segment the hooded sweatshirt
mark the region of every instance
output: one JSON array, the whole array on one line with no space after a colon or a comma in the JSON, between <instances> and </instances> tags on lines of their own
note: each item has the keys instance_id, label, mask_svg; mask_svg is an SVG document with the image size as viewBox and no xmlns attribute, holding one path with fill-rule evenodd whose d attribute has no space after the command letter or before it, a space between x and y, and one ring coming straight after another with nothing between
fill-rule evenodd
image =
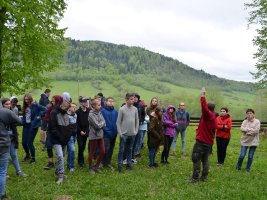
<instances>
[{"instance_id":1,"label":"hooded sweatshirt","mask_svg":"<svg viewBox=\"0 0 267 200\"><path fill-rule=\"evenodd\" d=\"M114 107L105 106L101 111L102 114L105 120L106 124L105 128L104 129L104 137L107 138L112 138L116 137L118 131L117 130L116 122L118 117L118 113L114 108Z\"/></svg>"},{"instance_id":2,"label":"hooded sweatshirt","mask_svg":"<svg viewBox=\"0 0 267 200\"><path fill-rule=\"evenodd\" d=\"M232 120L229 114L224 115L226 116L218 116L216 119L216 137L227 139L230 139L231 138L231 134L230 132L232 125Z\"/></svg>"},{"instance_id":3,"label":"hooded sweatshirt","mask_svg":"<svg viewBox=\"0 0 267 200\"><path fill-rule=\"evenodd\" d=\"M164 130L164 134L170 136L170 137L174 137L175 129L177 127L177 123L178 124L176 119L172 119L169 113L169 110L172 108L174 111L174 115L175 113L175 107L172 105L168 105L168 106L165 113L164 112L163 118Z\"/></svg>"},{"instance_id":4,"label":"hooded sweatshirt","mask_svg":"<svg viewBox=\"0 0 267 200\"><path fill-rule=\"evenodd\" d=\"M94 140L103 138L103 128L106 126L104 118L101 112L101 111L93 109L91 110L90 110L88 118L89 124L89 140Z\"/></svg>"}]
</instances>

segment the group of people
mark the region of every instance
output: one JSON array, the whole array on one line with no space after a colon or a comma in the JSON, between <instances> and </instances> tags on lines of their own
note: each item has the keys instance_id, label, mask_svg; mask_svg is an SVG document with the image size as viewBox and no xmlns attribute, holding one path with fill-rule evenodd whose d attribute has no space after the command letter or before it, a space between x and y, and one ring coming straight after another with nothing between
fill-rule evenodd
<instances>
[{"instance_id":1,"label":"group of people","mask_svg":"<svg viewBox=\"0 0 267 200\"><path fill-rule=\"evenodd\" d=\"M58 176L57 184L62 184L65 178L64 161L64 156L67 150L67 167L70 172L75 172L75 142L78 142L78 156L77 160L79 167L85 167L84 153L88 139L88 165L89 174L101 173L101 167L114 168L111 162L117 137L119 137L118 166L118 172L122 173L124 164L128 170L133 170L133 165L141 156L141 150L144 145L145 134L147 131L147 143L149 154L149 167L154 168L159 166L155 159L160 146L164 146L161 156L160 164L169 164L169 159L170 150L175 151L178 135L181 134L182 148L182 155L185 155L185 146L186 130L190 122L189 112L185 108L185 102L180 102L177 110L174 105L169 105L164 109L157 98L153 96L148 107L137 93L127 93L124 102L117 112L113 105L114 98L110 97L105 98L102 93L97 94L92 100L84 96L79 96L79 106L73 102L69 93L65 92L61 95L55 95L49 100L51 90L46 88L38 103L32 99L32 95L26 94L23 99L22 112L22 119L18 117L18 101L17 97L5 98L1 100L0 120L0 196L5 198L5 184L9 157L11 157L18 176L27 176L20 168L16 151L18 140L17 125L22 125L22 144L25 154L22 162L36 163L34 141L39 128L41 126L41 141L47 151L49 162L44 168L49 169L54 168L54 161L53 148L56 154L55 176ZM203 87L200 100L202 115L196 133L196 140L192 152L193 172L189 182L206 181L208 176L209 168L208 160L210 151L216 136L218 166L223 166L227 149L231 136L232 121L227 107L221 107L219 116L214 112L215 104L206 100L206 91ZM246 118L241 125L242 136L241 141L241 152L235 169L240 170L247 150L249 150L246 172L250 171L254 153L259 143L259 137L260 121L254 117L254 109L248 109ZM202 163L202 173L200 178L201 164Z\"/></svg>"}]
</instances>

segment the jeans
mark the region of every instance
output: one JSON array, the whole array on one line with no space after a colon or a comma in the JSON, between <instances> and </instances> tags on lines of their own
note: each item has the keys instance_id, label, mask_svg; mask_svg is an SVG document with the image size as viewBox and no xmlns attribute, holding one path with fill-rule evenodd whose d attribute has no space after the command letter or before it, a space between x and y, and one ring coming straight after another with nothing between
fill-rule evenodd
<instances>
[{"instance_id":1,"label":"jeans","mask_svg":"<svg viewBox=\"0 0 267 200\"><path fill-rule=\"evenodd\" d=\"M124 134L120 137L119 151L118 156L118 165L122 165L123 163L123 157L124 149L126 150L127 164L131 166L132 164L132 154L133 146L135 138L135 135L129 136L128 136Z\"/></svg>"},{"instance_id":2,"label":"jeans","mask_svg":"<svg viewBox=\"0 0 267 200\"><path fill-rule=\"evenodd\" d=\"M217 159L219 164L224 164L225 159L226 155L227 147L229 143L230 139L220 138L221 137L216 137L217 151Z\"/></svg>"},{"instance_id":3,"label":"jeans","mask_svg":"<svg viewBox=\"0 0 267 200\"><path fill-rule=\"evenodd\" d=\"M100 164L103 159L103 158L105 154L105 149L104 140L102 137L101 139L91 140L89 140L90 149L88 159L89 164L89 168L93 167L92 166L93 159L95 154L98 148L98 152L96 160L96 167L99 167Z\"/></svg>"},{"instance_id":4,"label":"jeans","mask_svg":"<svg viewBox=\"0 0 267 200\"><path fill-rule=\"evenodd\" d=\"M250 167L251 167L255 151L257 147L258 146L249 146L251 147L245 146L241 146L241 150L240 155L238 159L238 162L236 167L237 169L241 169L242 163L245 156L248 148L249 148L248 159L247 165L246 167L246 171L250 171Z\"/></svg>"},{"instance_id":5,"label":"jeans","mask_svg":"<svg viewBox=\"0 0 267 200\"><path fill-rule=\"evenodd\" d=\"M164 138L164 149L161 156L161 161L168 161L168 158L170 149L173 139L173 137L168 136L170 135L165 135Z\"/></svg>"},{"instance_id":6,"label":"jeans","mask_svg":"<svg viewBox=\"0 0 267 200\"><path fill-rule=\"evenodd\" d=\"M75 136L71 136L69 141L67 145L68 154L67 157L67 168L69 169L74 168L75 152Z\"/></svg>"},{"instance_id":7,"label":"jeans","mask_svg":"<svg viewBox=\"0 0 267 200\"><path fill-rule=\"evenodd\" d=\"M106 166L110 164L111 164L111 160L112 158L113 152L116 142L116 137L112 137L114 138L104 138L105 150L105 154L103 160L103 165Z\"/></svg>"},{"instance_id":8,"label":"jeans","mask_svg":"<svg viewBox=\"0 0 267 200\"><path fill-rule=\"evenodd\" d=\"M15 168L17 173L20 172L21 172L21 170L18 159L17 152L15 147L15 143L12 141L11 140L10 149L10 155L12 159L12 162Z\"/></svg>"},{"instance_id":9,"label":"jeans","mask_svg":"<svg viewBox=\"0 0 267 200\"><path fill-rule=\"evenodd\" d=\"M85 149L88 136L87 135L83 136L78 133L77 135L78 151L78 164L80 165L84 165L84 151ZM89 150L89 146L88 144L88 148Z\"/></svg>"},{"instance_id":10,"label":"jeans","mask_svg":"<svg viewBox=\"0 0 267 200\"><path fill-rule=\"evenodd\" d=\"M149 148L149 157L150 165L153 166L156 162L155 163L156 152L157 148Z\"/></svg>"},{"instance_id":11,"label":"jeans","mask_svg":"<svg viewBox=\"0 0 267 200\"><path fill-rule=\"evenodd\" d=\"M56 152L57 161L56 162L56 169L55 173L61 178L65 177L64 176L64 155L66 150L66 146L58 145L60 144L56 144L55 143L54 148Z\"/></svg>"},{"instance_id":12,"label":"jeans","mask_svg":"<svg viewBox=\"0 0 267 200\"><path fill-rule=\"evenodd\" d=\"M35 153L34 140L38 131L38 128L33 128L32 129L31 124L26 124L23 126L22 139L22 143L24 150L26 154L27 155L31 155L32 160L36 161L35 160Z\"/></svg>"},{"instance_id":13,"label":"jeans","mask_svg":"<svg viewBox=\"0 0 267 200\"><path fill-rule=\"evenodd\" d=\"M0 153L0 197L4 196L5 194L6 177L7 172L8 164L10 153L9 151L5 151L7 152Z\"/></svg>"},{"instance_id":14,"label":"jeans","mask_svg":"<svg viewBox=\"0 0 267 200\"><path fill-rule=\"evenodd\" d=\"M53 158L53 150L52 152L53 147L51 136L49 128L48 129L46 135L46 143L47 153L49 158Z\"/></svg>"},{"instance_id":15,"label":"jeans","mask_svg":"<svg viewBox=\"0 0 267 200\"><path fill-rule=\"evenodd\" d=\"M181 133L182 150L182 153L185 153L185 144L186 130L185 128L179 129L181 128L176 128L175 131L175 133L172 144L172 150L175 151L176 149L176 145L178 138L179 133Z\"/></svg>"},{"instance_id":16,"label":"jeans","mask_svg":"<svg viewBox=\"0 0 267 200\"><path fill-rule=\"evenodd\" d=\"M196 141L196 143L194 145L192 154L193 168L193 173L192 178L195 179L199 179L200 169L201 171L201 161L202 163L202 178L205 179L207 178L209 171L209 164L208 160L210 148L211 145Z\"/></svg>"},{"instance_id":17,"label":"jeans","mask_svg":"<svg viewBox=\"0 0 267 200\"><path fill-rule=\"evenodd\" d=\"M135 155L140 154L142 144L145 132L145 130L139 130L137 136L136 134L133 150L133 159Z\"/></svg>"}]
</instances>

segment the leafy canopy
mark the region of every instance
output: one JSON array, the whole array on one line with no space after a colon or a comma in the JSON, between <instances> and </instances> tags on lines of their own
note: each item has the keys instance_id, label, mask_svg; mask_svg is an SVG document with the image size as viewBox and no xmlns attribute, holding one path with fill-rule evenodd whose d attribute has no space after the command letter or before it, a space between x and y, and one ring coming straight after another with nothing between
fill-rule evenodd
<instances>
[{"instance_id":1,"label":"leafy canopy","mask_svg":"<svg viewBox=\"0 0 267 200\"><path fill-rule=\"evenodd\" d=\"M62 18L67 6L64 0L1 0L0 3L0 97L4 92L20 94L31 88L39 88L48 85L48 78L43 75L44 72L52 71L54 69L60 64L60 59L63 55L64 42L63 44L65 29L58 28L58 23Z\"/></svg>"}]
</instances>

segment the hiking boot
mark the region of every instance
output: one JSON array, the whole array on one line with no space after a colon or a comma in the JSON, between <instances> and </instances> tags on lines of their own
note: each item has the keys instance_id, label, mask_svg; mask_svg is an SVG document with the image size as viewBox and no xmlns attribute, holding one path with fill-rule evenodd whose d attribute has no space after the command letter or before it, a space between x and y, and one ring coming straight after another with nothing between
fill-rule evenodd
<instances>
[{"instance_id":1,"label":"hiking boot","mask_svg":"<svg viewBox=\"0 0 267 200\"><path fill-rule=\"evenodd\" d=\"M64 177L59 177L56 183L56 184L61 185L59 184L63 184L64 180Z\"/></svg>"},{"instance_id":2,"label":"hiking boot","mask_svg":"<svg viewBox=\"0 0 267 200\"><path fill-rule=\"evenodd\" d=\"M170 162L166 160L164 163L166 164L170 164Z\"/></svg>"},{"instance_id":3,"label":"hiking boot","mask_svg":"<svg viewBox=\"0 0 267 200\"><path fill-rule=\"evenodd\" d=\"M23 158L22 162L26 162L26 161L31 159L30 155L28 154Z\"/></svg>"},{"instance_id":4,"label":"hiking boot","mask_svg":"<svg viewBox=\"0 0 267 200\"><path fill-rule=\"evenodd\" d=\"M24 173L24 172L21 171L16 173L17 176L26 177L29 175Z\"/></svg>"},{"instance_id":5,"label":"hiking boot","mask_svg":"<svg viewBox=\"0 0 267 200\"><path fill-rule=\"evenodd\" d=\"M49 170L53 168L54 167L54 163L53 162L49 162L44 168L45 170Z\"/></svg>"},{"instance_id":6,"label":"hiking boot","mask_svg":"<svg viewBox=\"0 0 267 200\"><path fill-rule=\"evenodd\" d=\"M203 182L206 182L207 181L207 177L205 176L201 176L199 180Z\"/></svg>"}]
</instances>

